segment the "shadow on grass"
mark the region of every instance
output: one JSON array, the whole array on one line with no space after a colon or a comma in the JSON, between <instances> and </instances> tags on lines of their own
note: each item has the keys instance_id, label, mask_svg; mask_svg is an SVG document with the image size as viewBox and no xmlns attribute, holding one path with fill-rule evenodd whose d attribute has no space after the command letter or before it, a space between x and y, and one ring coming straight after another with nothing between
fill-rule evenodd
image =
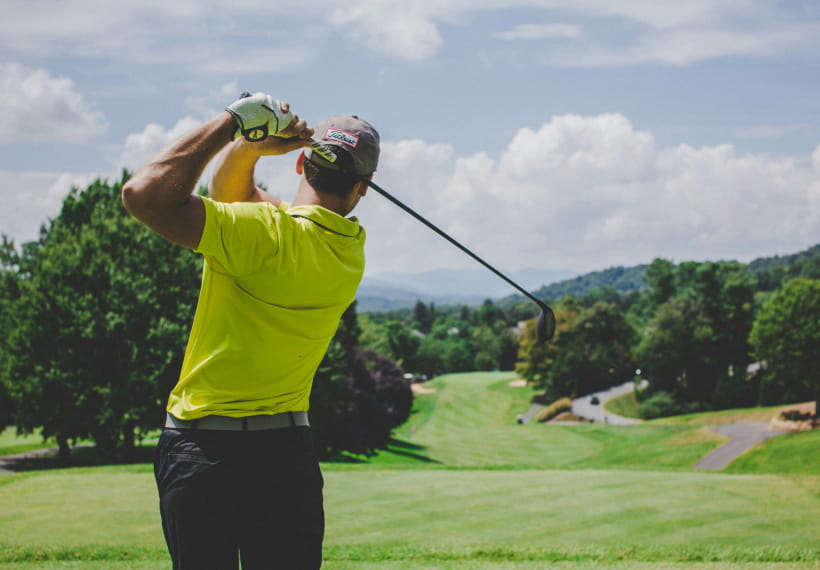
<instances>
[{"instance_id":1,"label":"shadow on grass","mask_svg":"<svg viewBox=\"0 0 820 570\"><path fill-rule=\"evenodd\" d=\"M93 444L83 444L72 448L70 461L66 463L59 457L54 449L41 450L16 456L0 457L0 472L21 472L38 471L79 467L95 467L116 465L153 464L156 444L144 444L136 447L127 458L103 458ZM426 447L391 437L384 449L378 450L377 453L387 453L404 457L415 462L434 464L442 463L425 455ZM367 464L371 462L372 456L342 452L322 461L333 463Z\"/></svg>"},{"instance_id":2,"label":"shadow on grass","mask_svg":"<svg viewBox=\"0 0 820 570\"><path fill-rule=\"evenodd\" d=\"M441 463L438 461L430 458L421 452L426 451L426 447L415 444L405 441L393 438L391 438L388 443L386 451L422 462L429 463Z\"/></svg>"},{"instance_id":3,"label":"shadow on grass","mask_svg":"<svg viewBox=\"0 0 820 570\"><path fill-rule=\"evenodd\" d=\"M386 447L377 451L377 453L388 453L397 455L423 463L440 464L441 462L430 458L424 454L426 447L422 446L398 439L391 438L388 442ZM325 460L330 463L343 463L364 464L371 463L372 456L360 454L352 454L348 452L341 452Z\"/></svg>"},{"instance_id":4,"label":"shadow on grass","mask_svg":"<svg viewBox=\"0 0 820 570\"><path fill-rule=\"evenodd\" d=\"M80 445L71 449L70 461L65 462L53 448L19 455L0 458L0 472L20 472L62 469L76 467L95 467L111 465L124 465L153 463L156 445L152 444L145 444L137 447L125 458L105 458L98 453L96 447L92 445Z\"/></svg>"}]
</instances>

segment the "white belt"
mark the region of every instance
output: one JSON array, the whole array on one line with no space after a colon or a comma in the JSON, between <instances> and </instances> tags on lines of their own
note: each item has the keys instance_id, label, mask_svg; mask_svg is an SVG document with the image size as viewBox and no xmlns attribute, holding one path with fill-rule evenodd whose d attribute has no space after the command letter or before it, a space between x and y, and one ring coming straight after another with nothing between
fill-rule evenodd
<instances>
[{"instance_id":1,"label":"white belt","mask_svg":"<svg viewBox=\"0 0 820 570\"><path fill-rule=\"evenodd\" d=\"M298 412L286 412L270 415L257 415L237 418L215 415L206 416L193 420L181 420L168 413L164 427L178 429L233 431L257 431L299 426L310 426L307 412L300 411Z\"/></svg>"}]
</instances>

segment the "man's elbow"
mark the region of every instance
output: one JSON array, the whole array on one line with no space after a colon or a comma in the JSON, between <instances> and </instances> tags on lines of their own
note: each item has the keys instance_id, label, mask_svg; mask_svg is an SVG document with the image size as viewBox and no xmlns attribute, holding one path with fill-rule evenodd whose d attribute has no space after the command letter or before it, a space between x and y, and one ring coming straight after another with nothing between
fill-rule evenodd
<instances>
[{"instance_id":1,"label":"man's elbow","mask_svg":"<svg viewBox=\"0 0 820 570\"><path fill-rule=\"evenodd\" d=\"M133 178L123 185L121 195L121 199L124 207L131 215L143 221L151 206L148 194Z\"/></svg>"},{"instance_id":2,"label":"man's elbow","mask_svg":"<svg viewBox=\"0 0 820 570\"><path fill-rule=\"evenodd\" d=\"M137 203L139 199L137 190L130 180L123 185L121 195L121 200L124 207L130 214L136 216L135 211L139 208Z\"/></svg>"}]
</instances>

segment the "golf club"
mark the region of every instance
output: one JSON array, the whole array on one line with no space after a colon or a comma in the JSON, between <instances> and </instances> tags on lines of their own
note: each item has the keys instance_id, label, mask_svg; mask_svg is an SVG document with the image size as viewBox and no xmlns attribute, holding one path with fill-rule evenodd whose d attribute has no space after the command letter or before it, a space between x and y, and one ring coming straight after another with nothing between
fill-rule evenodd
<instances>
[{"instance_id":1,"label":"golf club","mask_svg":"<svg viewBox=\"0 0 820 570\"><path fill-rule=\"evenodd\" d=\"M367 177L348 171L348 173L356 176L381 195L425 225L488 269L538 305L541 310L537 323L537 337L540 342L545 342L553 336L555 329L555 317L551 307L527 291L491 265L422 216L386 191ZM310 138L311 149L330 162L335 162L337 157L330 148Z\"/></svg>"}]
</instances>

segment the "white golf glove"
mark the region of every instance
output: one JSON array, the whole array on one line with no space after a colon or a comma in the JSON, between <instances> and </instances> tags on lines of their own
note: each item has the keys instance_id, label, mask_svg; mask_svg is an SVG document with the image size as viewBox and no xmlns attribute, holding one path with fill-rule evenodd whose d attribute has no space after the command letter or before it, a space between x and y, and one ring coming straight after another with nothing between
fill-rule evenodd
<instances>
[{"instance_id":1,"label":"white golf glove","mask_svg":"<svg viewBox=\"0 0 820 570\"><path fill-rule=\"evenodd\" d=\"M275 135L284 130L289 126L293 118L292 112L282 112L279 101L264 93L259 92L252 95L247 92L243 92L239 99L225 109L236 119L238 127L233 139L243 136L249 141L254 142L263 140L269 136Z\"/></svg>"}]
</instances>

